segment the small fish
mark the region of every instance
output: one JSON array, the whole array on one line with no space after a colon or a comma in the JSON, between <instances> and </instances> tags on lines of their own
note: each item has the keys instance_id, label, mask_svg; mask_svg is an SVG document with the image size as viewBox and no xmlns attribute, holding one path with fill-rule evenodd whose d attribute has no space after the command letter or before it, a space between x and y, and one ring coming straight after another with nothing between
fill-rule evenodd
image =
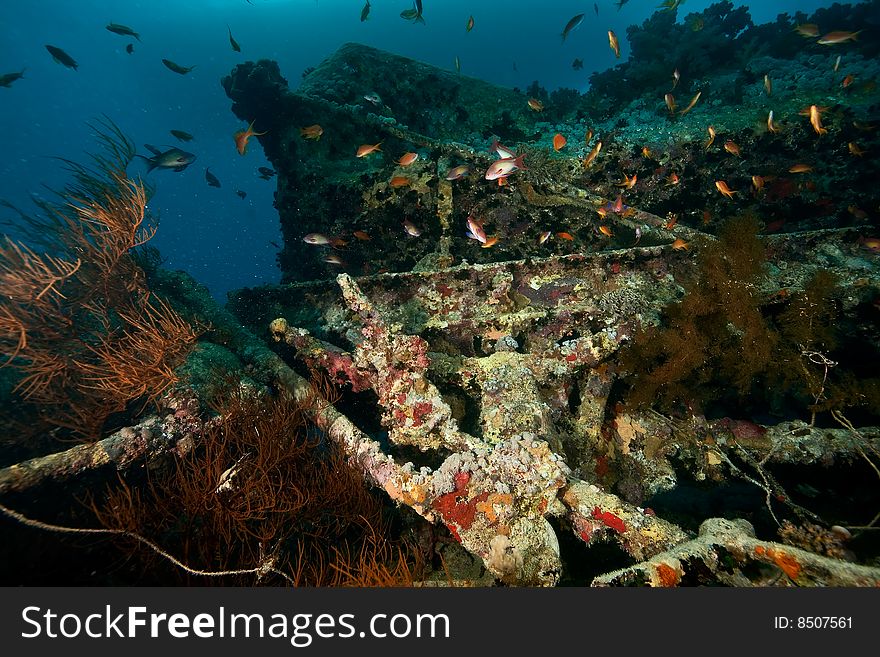
<instances>
[{"instance_id":1,"label":"small fish","mask_svg":"<svg viewBox=\"0 0 880 657\"><path fill-rule=\"evenodd\" d=\"M673 172L667 177L667 185L672 186L680 184L680 179L677 173Z\"/></svg>"},{"instance_id":2,"label":"small fish","mask_svg":"<svg viewBox=\"0 0 880 657\"><path fill-rule=\"evenodd\" d=\"M183 142L188 142L194 139L193 135L185 131L172 129L170 132L174 137Z\"/></svg>"},{"instance_id":3,"label":"small fish","mask_svg":"<svg viewBox=\"0 0 880 657\"><path fill-rule=\"evenodd\" d=\"M648 158L648 159L652 158L652 151L647 146L643 146L641 152L643 157Z\"/></svg>"},{"instance_id":4,"label":"small fish","mask_svg":"<svg viewBox=\"0 0 880 657\"><path fill-rule=\"evenodd\" d=\"M481 244L481 248L490 248L498 242L499 238L496 234L493 236L487 236L486 240Z\"/></svg>"},{"instance_id":5,"label":"small fish","mask_svg":"<svg viewBox=\"0 0 880 657\"><path fill-rule=\"evenodd\" d=\"M728 152L738 157L741 157L741 152L739 146L733 140L729 140L724 143L724 149Z\"/></svg>"},{"instance_id":6,"label":"small fish","mask_svg":"<svg viewBox=\"0 0 880 657\"><path fill-rule=\"evenodd\" d=\"M181 172L196 159L195 155L176 148L171 148L163 152L148 144L143 145L154 154L151 158L136 154L135 156L143 159L148 162L147 174L156 168L165 169L170 169L176 172Z\"/></svg>"},{"instance_id":7,"label":"small fish","mask_svg":"<svg viewBox=\"0 0 880 657\"><path fill-rule=\"evenodd\" d=\"M670 93L666 93L664 96L664 100L667 107L670 113L674 115L676 110L676 102L674 96Z\"/></svg>"},{"instance_id":8,"label":"small fish","mask_svg":"<svg viewBox=\"0 0 880 657\"><path fill-rule=\"evenodd\" d=\"M354 237L361 241L370 241L371 239L368 233L362 230L357 230L352 233Z\"/></svg>"},{"instance_id":9,"label":"small fish","mask_svg":"<svg viewBox=\"0 0 880 657\"><path fill-rule=\"evenodd\" d=\"M403 225L405 232L409 235L413 237L419 237L423 232L408 219L404 219Z\"/></svg>"},{"instance_id":10,"label":"small fish","mask_svg":"<svg viewBox=\"0 0 880 657\"><path fill-rule=\"evenodd\" d=\"M184 75L192 71L196 66L185 67L178 64L170 60L166 59L161 59L162 63L169 69L174 72L179 74Z\"/></svg>"},{"instance_id":11,"label":"small fish","mask_svg":"<svg viewBox=\"0 0 880 657\"><path fill-rule=\"evenodd\" d=\"M672 89L674 90L680 80L680 73L678 69L676 68L673 72L672 76L673 78L673 84Z\"/></svg>"},{"instance_id":12,"label":"small fish","mask_svg":"<svg viewBox=\"0 0 880 657\"><path fill-rule=\"evenodd\" d=\"M763 82L765 90L768 96L772 96L772 82L769 76L769 74L765 74Z\"/></svg>"},{"instance_id":13,"label":"small fish","mask_svg":"<svg viewBox=\"0 0 880 657\"><path fill-rule=\"evenodd\" d=\"M624 178L622 182L616 184L616 186L623 187L627 189L632 189L635 185L637 181L637 174L633 174L633 176L629 177L624 173Z\"/></svg>"},{"instance_id":14,"label":"small fish","mask_svg":"<svg viewBox=\"0 0 880 657\"><path fill-rule=\"evenodd\" d=\"M300 129L300 136L305 139L319 140L323 133L323 128L318 124L314 124Z\"/></svg>"},{"instance_id":15,"label":"small fish","mask_svg":"<svg viewBox=\"0 0 880 657\"><path fill-rule=\"evenodd\" d=\"M827 133L827 129L822 126L820 118L821 110L815 105L810 105L809 112L810 122L813 127L815 132L820 135Z\"/></svg>"},{"instance_id":16,"label":"small fish","mask_svg":"<svg viewBox=\"0 0 880 657\"><path fill-rule=\"evenodd\" d=\"M112 22L106 26L107 30L118 35L132 37L140 41L139 34L130 28L124 25L113 23Z\"/></svg>"},{"instance_id":17,"label":"small fish","mask_svg":"<svg viewBox=\"0 0 880 657\"><path fill-rule=\"evenodd\" d=\"M833 66L833 71L836 72L838 71L841 62L842 56L838 55Z\"/></svg>"},{"instance_id":18,"label":"small fish","mask_svg":"<svg viewBox=\"0 0 880 657\"><path fill-rule=\"evenodd\" d=\"M791 173L807 173L813 171L813 167L807 164L799 163L790 167L788 171Z\"/></svg>"},{"instance_id":19,"label":"small fish","mask_svg":"<svg viewBox=\"0 0 880 657\"><path fill-rule=\"evenodd\" d=\"M719 181L715 181L715 185L719 192L723 195L729 198L733 199L733 194L737 193L736 191L729 189L729 188L726 182L722 180L717 180Z\"/></svg>"},{"instance_id":20,"label":"small fish","mask_svg":"<svg viewBox=\"0 0 880 657\"><path fill-rule=\"evenodd\" d=\"M617 0L616 5L619 12L621 9L629 0Z\"/></svg>"},{"instance_id":21,"label":"small fish","mask_svg":"<svg viewBox=\"0 0 880 657\"><path fill-rule=\"evenodd\" d=\"M544 104L539 100L535 98L529 98L527 102L528 105L533 111L540 112L544 110Z\"/></svg>"},{"instance_id":22,"label":"small fish","mask_svg":"<svg viewBox=\"0 0 880 657\"><path fill-rule=\"evenodd\" d=\"M552 233L551 231L545 231L540 234L538 240L538 244L541 245L543 244L551 237Z\"/></svg>"},{"instance_id":23,"label":"small fish","mask_svg":"<svg viewBox=\"0 0 880 657\"><path fill-rule=\"evenodd\" d=\"M685 108L681 111L679 115L682 116L688 113L696 104L699 100L701 96L701 91L698 91Z\"/></svg>"},{"instance_id":24,"label":"small fish","mask_svg":"<svg viewBox=\"0 0 880 657\"><path fill-rule=\"evenodd\" d=\"M667 230L671 230L677 225L678 219L678 214L670 212L667 216L667 220L663 227Z\"/></svg>"},{"instance_id":25,"label":"small fish","mask_svg":"<svg viewBox=\"0 0 880 657\"><path fill-rule=\"evenodd\" d=\"M564 231L562 232L557 232L556 235L558 238L569 241L574 241L575 237L569 233Z\"/></svg>"},{"instance_id":26,"label":"small fish","mask_svg":"<svg viewBox=\"0 0 880 657\"><path fill-rule=\"evenodd\" d=\"M125 49L128 54L133 54L134 50L134 48L133 44L129 43L126 47Z\"/></svg>"},{"instance_id":27,"label":"small fish","mask_svg":"<svg viewBox=\"0 0 880 657\"><path fill-rule=\"evenodd\" d=\"M419 154L415 152L406 152L397 162L397 164L403 167L409 166L415 162L419 158Z\"/></svg>"},{"instance_id":28,"label":"small fish","mask_svg":"<svg viewBox=\"0 0 880 657\"><path fill-rule=\"evenodd\" d=\"M707 130L709 137L705 146L706 149L710 148L714 141L716 136L716 132L713 126L707 126Z\"/></svg>"},{"instance_id":29,"label":"small fish","mask_svg":"<svg viewBox=\"0 0 880 657\"><path fill-rule=\"evenodd\" d=\"M617 214L621 214L624 212L625 206L623 202L622 194L617 197L614 203L609 205L609 209L613 212Z\"/></svg>"},{"instance_id":30,"label":"small fish","mask_svg":"<svg viewBox=\"0 0 880 657\"><path fill-rule=\"evenodd\" d=\"M240 155L245 155L247 151L248 143L251 136L259 136L267 134L266 132L257 132L252 129L255 121L251 121L247 129L238 131L233 134L234 142L237 150Z\"/></svg>"},{"instance_id":31,"label":"small fish","mask_svg":"<svg viewBox=\"0 0 880 657\"><path fill-rule=\"evenodd\" d=\"M834 45L846 42L852 40L857 40L859 33L863 30L859 30L854 32L844 31L833 31L826 34L817 40L817 43L821 45Z\"/></svg>"},{"instance_id":32,"label":"small fish","mask_svg":"<svg viewBox=\"0 0 880 657\"><path fill-rule=\"evenodd\" d=\"M459 57L456 55L454 59L454 65L457 73L461 73L461 66Z\"/></svg>"},{"instance_id":33,"label":"small fish","mask_svg":"<svg viewBox=\"0 0 880 657\"><path fill-rule=\"evenodd\" d=\"M237 190L236 193L241 199L245 199L247 197L247 193L241 190Z\"/></svg>"},{"instance_id":34,"label":"small fish","mask_svg":"<svg viewBox=\"0 0 880 657\"><path fill-rule=\"evenodd\" d=\"M848 149L851 155L855 156L860 157L864 156L865 152L862 148L860 148L857 144L853 142L848 142Z\"/></svg>"},{"instance_id":35,"label":"small fish","mask_svg":"<svg viewBox=\"0 0 880 657\"><path fill-rule=\"evenodd\" d=\"M336 254L330 253L323 258L322 261L331 264L341 266L345 266L345 262L340 256Z\"/></svg>"},{"instance_id":36,"label":"small fish","mask_svg":"<svg viewBox=\"0 0 880 657\"><path fill-rule=\"evenodd\" d=\"M602 142L598 141L591 151L589 152L584 161L584 167L589 167L596 158L601 150L602 146Z\"/></svg>"},{"instance_id":37,"label":"small fish","mask_svg":"<svg viewBox=\"0 0 880 657\"><path fill-rule=\"evenodd\" d=\"M594 135L593 130L589 128L585 134L585 144L588 145L592 139Z\"/></svg>"},{"instance_id":38,"label":"small fish","mask_svg":"<svg viewBox=\"0 0 880 657\"><path fill-rule=\"evenodd\" d=\"M503 158L496 161L487 169L485 176L485 180L496 180L500 178L505 178L517 170L521 169L525 169L523 162L525 153L515 158Z\"/></svg>"},{"instance_id":39,"label":"small fish","mask_svg":"<svg viewBox=\"0 0 880 657\"><path fill-rule=\"evenodd\" d=\"M211 187L220 188L221 184L219 180L215 175L210 172L209 168L206 168L205 173L205 177L207 184Z\"/></svg>"},{"instance_id":40,"label":"small fish","mask_svg":"<svg viewBox=\"0 0 880 657\"><path fill-rule=\"evenodd\" d=\"M12 83L22 78L23 78L24 69L20 72L16 72L4 74L0 77L0 87L10 87Z\"/></svg>"},{"instance_id":41,"label":"small fish","mask_svg":"<svg viewBox=\"0 0 880 657\"><path fill-rule=\"evenodd\" d=\"M471 15L468 20L466 26L466 32L470 32L473 28L475 23L474 19L475 18Z\"/></svg>"},{"instance_id":42,"label":"small fish","mask_svg":"<svg viewBox=\"0 0 880 657\"><path fill-rule=\"evenodd\" d=\"M657 7L663 11L673 11L679 7L685 0L663 0L663 2Z\"/></svg>"},{"instance_id":43,"label":"small fish","mask_svg":"<svg viewBox=\"0 0 880 657\"><path fill-rule=\"evenodd\" d=\"M402 187L409 186L411 182L409 178L402 176L395 176L390 179L389 184L392 188L398 188Z\"/></svg>"},{"instance_id":44,"label":"small fish","mask_svg":"<svg viewBox=\"0 0 880 657\"><path fill-rule=\"evenodd\" d=\"M260 173L260 177L264 180L269 180L276 175L276 171L270 168L266 167L259 167L258 172Z\"/></svg>"},{"instance_id":45,"label":"small fish","mask_svg":"<svg viewBox=\"0 0 880 657\"><path fill-rule=\"evenodd\" d=\"M575 70L582 70L584 66L583 60L582 59L578 59L576 58L572 63L572 68Z\"/></svg>"},{"instance_id":46,"label":"small fish","mask_svg":"<svg viewBox=\"0 0 880 657\"><path fill-rule=\"evenodd\" d=\"M451 181L456 180L469 176L470 172L470 167L467 165L460 165L451 169L447 172L446 179L447 181Z\"/></svg>"},{"instance_id":47,"label":"small fish","mask_svg":"<svg viewBox=\"0 0 880 657\"><path fill-rule=\"evenodd\" d=\"M501 144L495 139L489 149L489 153L496 153L498 157L502 159L511 158L515 158L516 154L513 150Z\"/></svg>"},{"instance_id":48,"label":"small fish","mask_svg":"<svg viewBox=\"0 0 880 657\"><path fill-rule=\"evenodd\" d=\"M880 253L880 238L872 237L860 237L858 241L861 246L867 250L873 253Z\"/></svg>"},{"instance_id":49,"label":"small fish","mask_svg":"<svg viewBox=\"0 0 880 657\"><path fill-rule=\"evenodd\" d=\"M759 175L753 175L751 178L754 187L756 191L760 191L764 187L765 181L763 177Z\"/></svg>"},{"instance_id":50,"label":"small fish","mask_svg":"<svg viewBox=\"0 0 880 657\"><path fill-rule=\"evenodd\" d=\"M384 105L380 97L375 91L371 93L363 96L363 100L364 99L373 104L380 107Z\"/></svg>"},{"instance_id":51,"label":"small fish","mask_svg":"<svg viewBox=\"0 0 880 657\"><path fill-rule=\"evenodd\" d=\"M50 45L45 45L45 47L52 57L55 62L63 65L66 67L77 70L78 64L70 55L60 48Z\"/></svg>"},{"instance_id":52,"label":"small fish","mask_svg":"<svg viewBox=\"0 0 880 657\"><path fill-rule=\"evenodd\" d=\"M414 5L412 9L402 11L400 15L403 18L412 22L425 24L425 21L422 15L422 0L415 0Z\"/></svg>"},{"instance_id":53,"label":"small fish","mask_svg":"<svg viewBox=\"0 0 880 657\"><path fill-rule=\"evenodd\" d=\"M854 76L851 74L847 74L841 83L842 87L845 88L849 87L854 81Z\"/></svg>"},{"instance_id":54,"label":"small fish","mask_svg":"<svg viewBox=\"0 0 880 657\"><path fill-rule=\"evenodd\" d=\"M564 148L567 143L566 138L562 134L558 133L553 137L552 141L554 150L557 152Z\"/></svg>"},{"instance_id":55,"label":"small fish","mask_svg":"<svg viewBox=\"0 0 880 657\"><path fill-rule=\"evenodd\" d=\"M599 226L598 231L603 235L607 237L613 237L613 233L612 229L608 226L603 224Z\"/></svg>"},{"instance_id":56,"label":"small fish","mask_svg":"<svg viewBox=\"0 0 880 657\"><path fill-rule=\"evenodd\" d=\"M364 144L358 147L356 154L356 157L361 158L368 156L373 153L381 150L380 146L382 142L381 141L377 143L372 145L368 144Z\"/></svg>"},{"instance_id":57,"label":"small fish","mask_svg":"<svg viewBox=\"0 0 880 657\"><path fill-rule=\"evenodd\" d=\"M860 131L869 132L873 131L876 127L875 125L861 122L857 121L853 121L852 124L856 129Z\"/></svg>"},{"instance_id":58,"label":"small fish","mask_svg":"<svg viewBox=\"0 0 880 657\"><path fill-rule=\"evenodd\" d=\"M233 37L232 32L231 34L231 29L227 23L228 35L231 46L234 52L241 52L241 48L237 42Z\"/></svg>"},{"instance_id":59,"label":"small fish","mask_svg":"<svg viewBox=\"0 0 880 657\"><path fill-rule=\"evenodd\" d=\"M620 51L619 42L615 34L612 30L608 30L608 36L609 44L610 48L614 51L616 57L619 58L620 56Z\"/></svg>"},{"instance_id":60,"label":"small fish","mask_svg":"<svg viewBox=\"0 0 880 657\"><path fill-rule=\"evenodd\" d=\"M689 250L690 248L689 243L681 238L676 238L671 245L673 250Z\"/></svg>"},{"instance_id":61,"label":"small fish","mask_svg":"<svg viewBox=\"0 0 880 657\"><path fill-rule=\"evenodd\" d=\"M310 233L303 236L303 241L308 244L321 246L330 244L330 240L325 234L321 233Z\"/></svg>"},{"instance_id":62,"label":"small fish","mask_svg":"<svg viewBox=\"0 0 880 657\"><path fill-rule=\"evenodd\" d=\"M598 17L599 13L599 9L598 4L594 2L594 10L597 17Z\"/></svg>"},{"instance_id":63,"label":"small fish","mask_svg":"<svg viewBox=\"0 0 880 657\"><path fill-rule=\"evenodd\" d=\"M366 4L362 9L360 17L360 21L363 22L368 19L371 8L369 0L366 0Z\"/></svg>"},{"instance_id":64,"label":"small fish","mask_svg":"<svg viewBox=\"0 0 880 657\"><path fill-rule=\"evenodd\" d=\"M483 228L482 223L470 215L466 221L466 236L479 242L484 243L487 241L487 237Z\"/></svg>"},{"instance_id":65,"label":"small fish","mask_svg":"<svg viewBox=\"0 0 880 657\"><path fill-rule=\"evenodd\" d=\"M767 123L767 128L769 132L774 133L778 132L779 130L775 123L774 124L773 112L771 109L768 114Z\"/></svg>"},{"instance_id":66,"label":"small fish","mask_svg":"<svg viewBox=\"0 0 880 657\"><path fill-rule=\"evenodd\" d=\"M819 30L818 25L810 23L806 24L798 24L793 28L797 33L806 38L813 38L819 36Z\"/></svg>"},{"instance_id":67,"label":"small fish","mask_svg":"<svg viewBox=\"0 0 880 657\"><path fill-rule=\"evenodd\" d=\"M561 34L562 41L563 43L571 31L577 28L582 22L584 18L585 14L581 13L581 14L576 15L570 19L564 28Z\"/></svg>"},{"instance_id":68,"label":"small fish","mask_svg":"<svg viewBox=\"0 0 880 657\"><path fill-rule=\"evenodd\" d=\"M863 220L867 218L867 213L856 205L849 205L847 208L848 212L849 212L859 220Z\"/></svg>"}]
</instances>

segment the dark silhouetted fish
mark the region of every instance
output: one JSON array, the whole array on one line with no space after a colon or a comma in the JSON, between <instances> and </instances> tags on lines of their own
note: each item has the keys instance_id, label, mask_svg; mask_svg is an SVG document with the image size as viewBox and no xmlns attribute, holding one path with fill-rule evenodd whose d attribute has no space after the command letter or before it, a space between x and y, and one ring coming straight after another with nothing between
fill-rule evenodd
<instances>
[{"instance_id":1,"label":"dark silhouetted fish","mask_svg":"<svg viewBox=\"0 0 880 657\"><path fill-rule=\"evenodd\" d=\"M369 0L366 0L366 3L362 10L360 18L361 22L367 21L371 8Z\"/></svg>"},{"instance_id":2,"label":"dark silhouetted fish","mask_svg":"<svg viewBox=\"0 0 880 657\"><path fill-rule=\"evenodd\" d=\"M241 190L237 190L236 193L236 195L240 197L241 199L245 199L247 197L247 193Z\"/></svg>"},{"instance_id":3,"label":"dark silhouetted fish","mask_svg":"<svg viewBox=\"0 0 880 657\"><path fill-rule=\"evenodd\" d=\"M45 45L45 47L52 57L54 61L72 69L77 70L78 66L77 62L68 54L63 50L57 47L50 45Z\"/></svg>"},{"instance_id":4,"label":"dark silhouetted fish","mask_svg":"<svg viewBox=\"0 0 880 657\"><path fill-rule=\"evenodd\" d=\"M585 14L581 13L571 18L565 26L561 35L563 43L570 32L577 28L583 21Z\"/></svg>"},{"instance_id":5,"label":"dark silhouetted fish","mask_svg":"<svg viewBox=\"0 0 880 657\"><path fill-rule=\"evenodd\" d=\"M134 31L129 27L121 24L116 24L112 22L106 26L107 30L119 35L132 37L140 41L139 34Z\"/></svg>"},{"instance_id":6,"label":"dark silhouetted fish","mask_svg":"<svg viewBox=\"0 0 880 657\"><path fill-rule=\"evenodd\" d=\"M135 155L149 162L147 173L156 168L165 169L170 169L176 172L181 172L196 159L195 155L173 147L163 152L151 145L145 143L145 147L155 155L151 158L140 155Z\"/></svg>"},{"instance_id":7,"label":"dark silhouetted fish","mask_svg":"<svg viewBox=\"0 0 880 657\"><path fill-rule=\"evenodd\" d=\"M241 48L237 42L233 37L231 32L231 28L227 24L229 39L232 49L236 52L241 52Z\"/></svg>"},{"instance_id":8,"label":"dark silhouetted fish","mask_svg":"<svg viewBox=\"0 0 880 657\"><path fill-rule=\"evenodd\" d=\"M133 44L129 43L126 47L126 51L128 54L132 54L134 51L134 49Z\"/></svg>"},{"instance_id":9,"label":"dark silhouetted fish","mask_svg":"<svg viewBox=\"0 0 880 657\"><path fill-rule=\"evenodd\" d=\"M579 70L583 69L584 64L582 59L575 59L572 64L572 68L575 70Z\"/></svg>"},{"instance_id":10,"label":"dark silhouetted fish","mask_svg":"<svg viewBox=\"0 0 880 657\"><path fill-rule=\"evenodd\" d=\"M174 137L181 141L186 142L193 140L194 136L185 131L172 129L170 132Z\"/></svg>"},{"instance_id":11,"label":"dark silhouetted fish","mask_svg":"<svg viewBox=\"0 0 880 657\"><path fill-rule=\"evenodd\" d=\"M426 23L422 15L422 0L415 0L413 8L401 12L400 16L407 20L424 24Z\"/></svg>"},{"instance_id":12,"label":"dark silhouetted fish","mask_svg":"<svg viewBox=\"0 0 880 657\"><path fill-rule=\"evenodd\" d=\"M276 176L276 171L270 168L266 167L259 167L258 170L262 179L267 180L271 179L275 174Z\"/></svg>"},{"instance_id":13,"label":"dark silhouetted fish","mask_svg":"<svg viewBox=\"0 0 880 657\"><path fill-rule=\"evenodd\" d=\"M3 74L0 78L0 87L9 87L14 82L23 77L24 69L20 72Z\"/></svg>"},{"instance_id":14,"label":"dark silhouetted fish","mask_svg":"<svg viewBox=\"0 0 880 657\"><path fill-rule=\"evenodd\" d=\"M163 64L172 71L179 74L183 75L188 73L195 68L195 66L187 67L182 66L170 60L166 59L162 59Z\"/></svg>"},{"instance_id":15,"label":"dark silhouetted fish","mask_svg":"<svg viewBox=\"0 0 880 657\"><path fill-rule=\"evenodd\" d=\"M219 180L215 175L210 172L209 168L206 168L205 174L205 178L209 186L219 188L222 186Z\"/></svg>"}]
</instances>

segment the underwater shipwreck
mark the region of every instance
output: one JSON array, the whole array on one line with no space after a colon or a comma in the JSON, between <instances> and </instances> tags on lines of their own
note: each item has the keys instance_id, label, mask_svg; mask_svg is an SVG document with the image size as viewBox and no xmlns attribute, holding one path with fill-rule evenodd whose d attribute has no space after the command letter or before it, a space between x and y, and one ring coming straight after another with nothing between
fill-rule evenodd
<instances>
[{"instance_id":1,"label":"underwater shipwreck","mask_svg":"<svg viewBox=\"0 0 880 657\"><path fill-rule=\"evenodd\" d=\"M4 351L1 482L4 581L15 583L361 586L878 586L880 581L880 246L878 40L846 43L845 65L834 66L840 50L808 49L792 25L808 22L854 30L877 19L876 4L848 5L755 27L745 10L722 1L679 25L668 11L630 29L631 60L593 77L591 92L507 89L359 44L349 44L308 72L294 92L273 60L242 63L221 81L236 117L251 125L277 175L276 205L282 227L281 284L237 290L223 308L188 274L166 270L147 242L152 234L144 182L126 173L134 145L108 123L100 124L103 150L88 165L71 164L72 185L35 215L18 210L45 242L4 241L0 271L0 337ZM687 51L657 44L671 29L689 38ZM515 169L489 180L493 165L518 158Z\"/></svg>"}]
</instances>

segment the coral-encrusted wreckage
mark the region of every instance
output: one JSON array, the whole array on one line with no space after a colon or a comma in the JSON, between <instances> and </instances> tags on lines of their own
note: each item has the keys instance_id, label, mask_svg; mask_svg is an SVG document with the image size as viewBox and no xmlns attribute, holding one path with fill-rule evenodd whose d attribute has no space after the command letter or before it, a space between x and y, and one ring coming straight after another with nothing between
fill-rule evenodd
<instances>
[{"instance_id":1,"label":"coral-encrusted wreckage","mask_svg":"<svg viewBox=\"0 0 880 657\"><path fill-rule=\"evenodd\" d=\"M276 201L286 242L278 259L286 284L236 291L226 311L201 309L216 347L228 349L254 379L303 399L320 430L372 486L438 529L429 559L442 551L446 572L422 583L628 586L880 585L880 565L872 538L880 499L880 381L878 377L880 277L867 223L803 224L779 206L759 207L761 189L739 207L712 187L730 161L708 151L703 133L644 155L622 135L596 133L605 145L594 163L583 165L591 143L558 154L540 144L565 120L586 134L586 114L573 103L566 116L541 117L529 108L526 95L351 43L305 76L297 91L290 91L275 62L242 63L223 82L237 116L266 134L258 138L278 175ZM20 493L58 474L58 456L0 470L0 494ZM526 153L525 166L502 184L483 179L495 139ZM771 186L777 195L818 194L839 203L834 184L818 190L782 176ZM784 137L795 149L818 149L806 123ZM469 217L499 239L491 249L464 234ZM308 379L318 373L333 383L338 399L315 398ZM619 179L638 167L640 184L620 192ZM477 570L451 566L455 551L476 560ZM788 220L792 232L769 234L767 222ZM378 143L382 151L356 159L358 145ZM321 139L307 139L300 129L321 123ZM182 430L159 430L170 450ZM448 171L466 165L471 175L450 181ZM323 246L302 240L310 232L328 236ZM397 161L407 151L420 154L408 167ZM106 454L125 454L116 437ZM198 429L186 427L187 441L197 441ZM78 458L102 463L116 456Z\"/></svg>"}]
</instances>

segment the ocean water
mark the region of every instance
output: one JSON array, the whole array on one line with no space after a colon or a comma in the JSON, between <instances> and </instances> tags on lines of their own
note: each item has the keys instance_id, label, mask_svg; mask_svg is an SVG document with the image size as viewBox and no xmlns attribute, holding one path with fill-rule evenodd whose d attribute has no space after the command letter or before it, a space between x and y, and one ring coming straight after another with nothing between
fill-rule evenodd
<instances>
[{"instance_id":1,"label":"ocean water","mask_svg":"<svg viewBox=\"0 0 880 657\"><path fill-rule=\"evenodd\" d=\"M586 91L590 74L613 66L627 57L626 26L640 24L657 9L658 0L631 0L619 8L608 0L593 2L510 0L504 3L457 0L423 0L424 25L403 20L399 13L412 5L406 0L374 0L367 21L361 21L362 0L272 0L104 1L32 0L0 3L0 74L24 70L25 77L0 90L0 121L4 134L4 156L0 162L0 198L27 208L30 197L64 185L68 176L53 156L79 161L97 146L88 123L105 114L139 145L177 146L197 154L197 161L183 172L155 171L146 176L157 188L150 208L160 217L160 228L152 243L162 251L167 267L188 271L222 301L229 290L278 281L277 245L281 243L277 214L272 205L275 180L260 180L256 168L269 165L255 139L244 157L236 152L231 134L244 127L229 110L231 104L218 83L237 63L264 58L277 60L292 89L296 87L305 68L314 66L345 42L356 41L452 70L458 56L462 73L504 86L525 88L534 80L549 91L563 86ZM779 13L811 12L832 2L781 0L750 3L754 23L772 21ZM78 62L77 71L55 63L44 47L47 43L62 48ZM678 11L679 20L712 4L706 0L687 0ZM104 26L112 22L129 26L140 34L140 41L109 32ZM585 12L584 22L562 42L559 36L570 17ZM608 28L620 37L622 60L616 60L607 43ZM163 57L193 69L188 75L177 75L162 64ZM178 143L168 130L181 129L196 136L189 144ZM208 187L204 174L206 166L220 179L221 188ZM241 53L231 49L228 29L240 45ZM583 60L584 68L577 72L570 66L575 57ZM474 29L465 31L469 15L474 17ZM13 220L13 214L3 209L0 219Z\"/></svg>"}]
</instances>

